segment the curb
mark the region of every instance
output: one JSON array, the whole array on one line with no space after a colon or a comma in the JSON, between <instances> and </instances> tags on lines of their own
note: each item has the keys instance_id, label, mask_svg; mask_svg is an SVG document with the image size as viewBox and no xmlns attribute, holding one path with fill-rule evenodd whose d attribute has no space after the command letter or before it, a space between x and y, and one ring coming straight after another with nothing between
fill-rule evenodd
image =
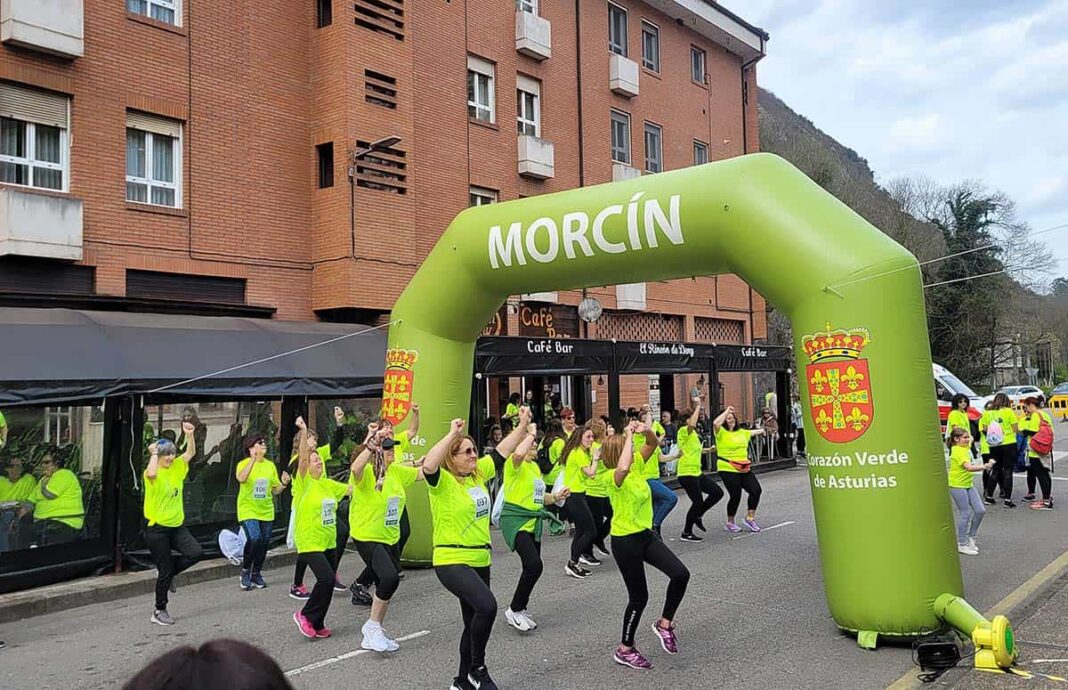
<instances>
[{"instance_id":1,"label":"curb","mask_svg":"<svg viewBox=\"0 0 1068 690\"><path fill-rule=\"evenodd\" d=\"M89 605L140 596L150 597L154 591L156 579L156 570L148 570L90 577L43 587L0 595L0 623L9 623L32 617ZM220 557L198 563L178 576L175 580L180 587L236 576L237 568L224 559ZM264 569L292 565L296 560L296 551L284 547L269 551ZM146 599L146 606L151 606L150 601Z\"/></svg>"}]
</instances>

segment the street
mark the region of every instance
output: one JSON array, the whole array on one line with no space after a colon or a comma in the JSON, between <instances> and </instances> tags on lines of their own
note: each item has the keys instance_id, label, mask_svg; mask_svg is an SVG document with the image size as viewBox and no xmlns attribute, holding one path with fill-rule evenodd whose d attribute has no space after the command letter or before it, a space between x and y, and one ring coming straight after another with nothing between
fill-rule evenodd
<instances>
[{"instance_id":1,"label":"street","mask_svg":"<svg viewBox=\"0 0 1068 690\"><path fill-rule=\"evenodd\" d=\"M646 674L616 666L611 660L625 598L623 585L610 559L589 580L579 581L563 576L567 538L547 538L544 550L546 569L530 608L540 628L524 635L506 625L502 616L518 574L518 559L496 539L492 582L501 611L491 639L488 666L501 687L561 689L583 686L595 689L648 686L679 688L884 687L912 670L909 648L889 646L867 653L835 628L826 610L805 468L764 474L763 534L731 536L721 530L722 505L712 509L709 536L703 544L682 543L676 538L687 501L684 496L663 531L694 575L677 620L682 653L671 659L658 648L648 627L663 601L665 580L650 573L650 599L637 642L655 666ZM155 656L179 644L198 644L214 637L233 637L259 644L277 659L296 687L447 688L455 668L459 614L457 602L444 591L431 570L409 570L387 619L386 631L403 642L400 653L387 657L357 650L367 609L352 606L347 595L337 595L327 621L335 633L331 640L310 641L300 637L290 617L298 604L287 596L290 568L267 571L268 590L240 592L235 569L233 578L181 588L170 606L178 624L168 629L150 624L150 598L98 604L26 620L2 630L9 647L0 653L0 688L113 688ZM977 557L962 557L968 601L983 612L1068 549L1068 512L991 508L980 532L983 553ZM342 563L345 582L353 578L360 561L353 552ZM991 676L982 687L1008 687L1020 680ZM1055 491L1068 488L1068 465L1059 468ZM944 678L948 681L964 675L956 670ZM1057 446L1068 449L1066 433Z\"/></svg>"}]
</instances>

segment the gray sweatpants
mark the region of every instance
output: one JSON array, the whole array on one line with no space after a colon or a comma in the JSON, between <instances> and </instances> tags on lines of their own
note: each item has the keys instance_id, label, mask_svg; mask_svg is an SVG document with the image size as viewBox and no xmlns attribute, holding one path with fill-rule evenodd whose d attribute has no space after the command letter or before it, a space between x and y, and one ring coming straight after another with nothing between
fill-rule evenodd
<instances>
[{"instance_id":1,"label":"gray sweatpants","mask_svg":"<svg viewBox=\"0 0 1068 690\"><path fill-rule=\"evenodd\" d=\"M981 522L985 514L986 510L978 491L974 488L957 488L951 487L950 492L953 500L958 510L957 529L958 544L965 544L969 538L974 538L977 534Z\"/></svg>"}]
</instances>

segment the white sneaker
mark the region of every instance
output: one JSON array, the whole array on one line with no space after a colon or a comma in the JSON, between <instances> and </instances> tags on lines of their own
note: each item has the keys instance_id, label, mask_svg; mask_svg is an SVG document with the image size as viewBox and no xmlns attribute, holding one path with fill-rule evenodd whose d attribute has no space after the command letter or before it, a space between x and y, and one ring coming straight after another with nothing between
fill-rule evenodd
<instances>
[{"instance_id":1,"label":"white sneaker","mask_svg":"<svg viewBox=\"0 0 1068 690\"><path fill-rule=\"evenodd\" d=\"M978 555L978 549L967 544L958 544L958 553L966 555Z\"/></svg>"},{"instance_id":2,"label":"white sneaker","mask_svg":"<svg viewBox=\"0 0 1068 690\"><path fill-rule=\"evenodd\" d=\"M534 620L529 614L526 610L519 612L515 615L521 616L526 622L530 629L533 629L537 628L537 624Z\"/></svg>"},{"instance_id":3,"label":"white sneaker","mask_svg":"<svg viewBox=\"0 0 1068 690\"><path fill-rule=\"evenodd\" d=\"M975 552L977 555L979 552L979 548L977 542L974 538L969 538L968 544Z\"/></svg>"},{"instance_id":4,"label":"white sneaker","mask_svg":"<svg viewBox=\"0 0 1068 690\"><path fill-rule=\"evenodd\" d=\"M526 632L532 629L523 617L522 612L517 613L508 608L505 613L505 616L509 624L516 629L522 632Z\"/></svg>"},{"instance_id":5,"label":"white sneaker","mask_svg":"<svg viewBox=\"0 0 1068 690\"><path fill-rule=\"evenodd\" d=\"M400 646L398 642L388 637L383 630L383 637L385 638L387 645L387 652L394 652L399 650Z\"/></svg>"},{"instance_id":6,"label":"white sneaker","mask_svg":"<svg viewBox=\"0 0 1068 690\"><path fill-rule=\"evenodd\" d=\"M385 652L389 651L389 640L387 639L381 626L370 627L369 623L365 623L362 629L363 635L363 639L361 645L363 649L379 652Z\"/></svg>"}]
</instances>

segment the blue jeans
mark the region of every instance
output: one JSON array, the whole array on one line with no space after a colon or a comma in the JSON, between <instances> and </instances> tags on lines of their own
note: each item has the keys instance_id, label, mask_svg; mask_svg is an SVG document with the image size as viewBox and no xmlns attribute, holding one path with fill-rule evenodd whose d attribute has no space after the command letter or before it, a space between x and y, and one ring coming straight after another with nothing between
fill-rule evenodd
<instances>
[{"instance_id":1,"label":"blue jeans","mask_svg":"<svg viewBox=\"0 0 1068 690\"><path fill-rule=\"evenodd\" d=\"M16 510L5 510L0 513L0 552L15 550L17 547L17 536L18 522Z\"/></svg>"},{"instance_id":2,"label":"blue jeans","mask_svg":"<svg viewBox=\"0 0 1068 690\"><path fill-rule=\"evenodd\" d=\"M678 501L678 496L659 479L647 479L652 494L653 508L653 528L659 528L668 515L676 505Z\"/></svg>"},{"instance_id":3,"label":"blue jeans","mask_svg":"<svg viewBox=\"0 0 1068 690\"><path fill-rule=\"evenodd\" d=\"M251 570L255 574L260 573L267 552L272 531L273 521L245 520L241 524L246 534L247 539L243 555L242 570Z\"/></svg>"}]
</instances>

